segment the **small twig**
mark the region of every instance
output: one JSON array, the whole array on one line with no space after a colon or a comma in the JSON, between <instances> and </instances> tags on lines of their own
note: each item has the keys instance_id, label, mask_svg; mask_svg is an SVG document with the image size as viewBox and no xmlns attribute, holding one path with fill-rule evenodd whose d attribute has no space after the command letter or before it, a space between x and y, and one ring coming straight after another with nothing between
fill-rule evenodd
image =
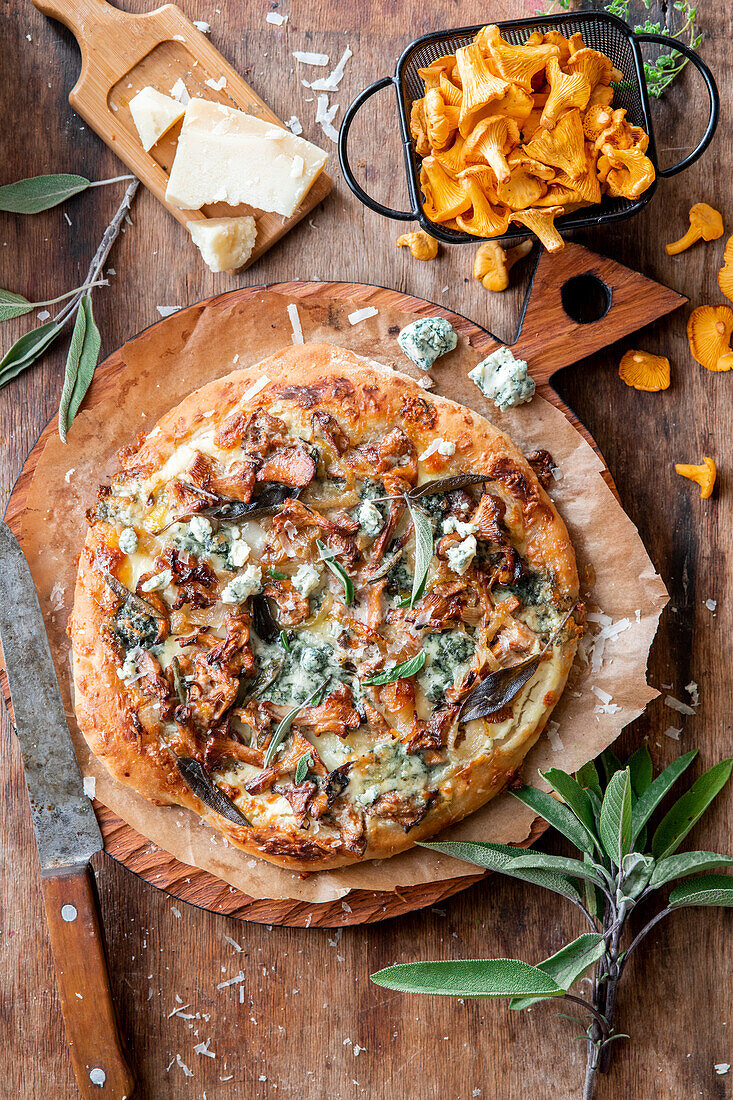
<instances>
[{"instance_id":1,"label":"small twig","mask_svg":"<svg viewBox=\"0 0 733 1100\"><path fill-rule=\"evenodd\" d=\"M669 907L662 910L638 933L624 954L619 965L619 978L623 972L630 956L639 944L652 929L665 917L679 908L684 908L684 906L676 906L674 909Z\"/></svg>"},{"instance_id":2,"label":"small twig","mask_svg":"<svg viewBox=\"0 0 733 1100\"><path fill-rule=\"evenodd\" d=\"M131 174L127 174L116 177L103 180L90 182L89 187L97 187L116 183L127 180L136 180L135 176Z\"/></svg>"}]
</instances>

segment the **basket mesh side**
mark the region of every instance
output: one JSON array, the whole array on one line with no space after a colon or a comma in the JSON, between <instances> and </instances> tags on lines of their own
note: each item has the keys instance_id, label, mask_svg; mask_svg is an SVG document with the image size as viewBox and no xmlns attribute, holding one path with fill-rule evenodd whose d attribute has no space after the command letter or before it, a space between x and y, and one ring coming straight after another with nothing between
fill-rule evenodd
<instances>
[{"instance_id":1,"label":"basket mesh side","mask_svg":"<svg viewBox=\"0 0 733 1100\"><path fill-rule=\"evenodd\" d=\"M580 32L587 47L603 52L623 75L623 80L614 86L613 108L626 108L628 121L649 131L633 53L628 35L620 26L593 13L579 13L572 19L559 22L553 20L533 22L531 26L517 26L507 23L501 25L502 38L516 46L522 43L535 31L559 30L567 37ZM401 91L404 109L408 120L413 101L424 96L424 84L417 71L442 56L453 53L473 40L474 34L459 34L447 32L444 36L416 46L404 60L401 75ZM600 208L583 208L565 216L559 222L560 228L569 230L580 223L587 224L589 211L608 216L629 214L639 205L639 201L604 196ZM511 227L505 237L526 236L526 230L523 226ZM457 241L466 239L464 234L442 227L446 234L454 236ZM413 157L413 170L418 179L420 158Z\"/></svg>"}]
</instances>

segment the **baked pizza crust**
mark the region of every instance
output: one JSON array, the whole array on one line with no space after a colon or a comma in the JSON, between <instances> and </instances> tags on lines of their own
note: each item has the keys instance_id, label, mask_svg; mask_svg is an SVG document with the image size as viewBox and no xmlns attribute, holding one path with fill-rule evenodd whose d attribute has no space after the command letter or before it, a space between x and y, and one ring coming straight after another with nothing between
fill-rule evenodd
<instances>
[{"instance_id":1,"label":"baked pizza crust","mask_svg":"<svg viewBox=\"0 0 733 1100\"><path fill-rule=\"evenodd\" d=\"M118 673L121 653L107 626L115 602L99 567L113 571L119 555L102 528L91 526L80 558L70 630L73 643L73 669L77 720L92 752L117 779L157 804L181 805L193 811L247 853L291 869L313 871L394 855L469 815L502 790L516 776L524 758L538 738L562 692L575 654L579 630L573 618L541 664L507 733L494 743L486 740L487 720L468 722L464 740L465 761L441 787L438 802L409 829L386 817L369 817L364 851L349 851L338 832L327 828L300 829L292 816L278 812L249 826L228 821L197 798L182 779L171 753L160 742L156 724ZM574 553L564 524L527 461L508 436L470 409L426 392L410 378L328 343L289 347L254 366L235 371L195 391L161 419L146 438L120 455L123 472L154 481L158 473L197 431L219 428L238 414L292 404L305 411L322 410L339 419L353 442L381 435L386 426L401 425L421 455L437 437L456 443L455 455L445 459L436 453L426 467L434 478L463 470L488 474L504 492L525 535L515 549L532 568L554 576L554 600L569 609L577 602L578 582ZM269 381L254 394L246 396L263 377Z\"/></svg>"}]
</instances>

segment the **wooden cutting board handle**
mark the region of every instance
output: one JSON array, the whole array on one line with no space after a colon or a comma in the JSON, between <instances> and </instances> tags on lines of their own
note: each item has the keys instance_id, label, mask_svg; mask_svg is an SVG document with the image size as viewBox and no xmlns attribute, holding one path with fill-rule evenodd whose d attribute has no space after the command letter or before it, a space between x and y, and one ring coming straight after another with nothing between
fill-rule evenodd
<instances>
[{"instance_id":1,"label":"wooden cutting board handle","mask_svg":"<svg viewBox=\"0 0 733 1100\"><path fill-rule=\"evenodd\" d=\"M43 874L41 884L67 1037L78 1088L83 1100L130 1100L136 1086L120 1038L109 980L102 930L99 920L95 880L89 865L65 870L58 874Z\"/></svg>"},{"instance_id":2,"label":"wooden cutting board handle","mask_svg":"<svg viewBox=\"0 0 733 1100\"><path fill-rule=\"evenodd\" d=\"M122 11L103 0L33 0L34 6L44 14L61 22L71 30L79 43L86 42L90 47L95 45L98 30L104 32L104 41L109 42L107 36L112 29L124 28L127 33L131 26L139 20L140 16L134 16Z\"/></svg>"}]
</instances>

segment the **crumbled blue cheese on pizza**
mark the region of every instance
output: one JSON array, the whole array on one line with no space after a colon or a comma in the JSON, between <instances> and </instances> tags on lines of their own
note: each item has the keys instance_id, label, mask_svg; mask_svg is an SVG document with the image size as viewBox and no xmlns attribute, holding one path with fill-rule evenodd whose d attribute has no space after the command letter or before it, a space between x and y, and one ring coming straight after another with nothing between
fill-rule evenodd
<instances>
[{"instance_id":1,"label":"crumbled blue cheese on pizza","mask_svg":"<svg viewBox=\"0 0 733 1100\"><path fill-rule=\"evenodd\" d=\"M384 523L384 519L378 508L370 500L364 500L355 511L354 516L364 532L367 536L373 538L377 536L382 529Z\"/></svg>"},{"instance_id":2,"label":"crumbled blue cheese on pizza","mask_svg":"<svg viewBox=\"0 0 733 1100\"><path fill-rule=\"evenodd\" d=\"M172 581L172 572L168 569L154 575L141 584L141 590L147 593L164 590Z\"/></svg>"},{"instance_id":3,"label":"crumbled blue cheese on pizza","mask_svg":"<svg viewBox=\"0 0 733 1100\"><path fill-rule=\"evenodd\" d=\"M133 527L125 527L120 534L119 539L119 548L124 554L129 555L136 553L138 549L138 537Z\"/></svg>"},{"instance_id":4,"label":"crumbled blue cheese on pizza","mask_svg":"<svg viewBox=\"0 0 733 1100\"><path fill-rule=\"evenodd\" d=\"M458 340L457 334L446 319L438 317L420 318L406 326L400 332L397 339L400 346L409 359L423 370L428 371L436 359L456 348Z\"/></svg>"},{"instance_id":5,"label":"crumbled blue cheese on pizza","mask_svg":"<svg viewBox=\"0 0 733 1100\"><path fill-rule=\"evenodd\" d=\"M261 592L262 586L261 568L255 564L250 564L227 584L221 594L222 603L237 604L243 603L250 596Z\"/></svg>"},{"instance_id":6,"label":"crumbled blue cheese on pizza","mask_svg":"<svg viewBox=\"0 0 733 1100\"><path fill-rule=\"evenodd\" d=\"M293 586L303 597L307 596L317 588L321 579L318 570L311 565L307 564L301 564L296 571L292 579Z\"/></svg>"},{"instance_id":7,"label":"crumbled blue cheese on pizza","mask_svg":"<svg viewBox=\"0 0 733 1100\"><path fill-rule=\"evenodd\" d=\"M447 559L450 569L460 575L466 572L477 552L477 542L475 536L472 534L460 542L450 547L447 552Z\"/></svg>"},{"instance_id":8,"label":"crumbled blue cheese on pizza","mask_svg":"<svg viewBox=\"0 0 733 1100\"><path fill-rule=\"evenodd\" d=\"M535 382L527 375L527 362L515 358L510 349L506 347L501 347L481 361L468 375L486 398L502 411L530 401L535 393Z\"/></svg>"},{"instance_id":9,"label":"crumbled blue cheese on pizza","mask_svg":"<svg viewBox=\"0 0 733 1100\"><path fill-rule=\"evenodd\" d=\"M450 515L442 523L442 528L443 534L457 533L463 540L477 533L478 529L476 524L470 522L463 522L456 516Z\"/></svg>"},{"instance_id":10,"label":"crumbled blue cheese on pizza","mask_svg":"<svg viewBox=\"0 0 733 1100\"><path fill-rule=\"evenodd\" d=\"M231 542L229 547L228 558L230 564L236 568L240 568L246 563L250 556L251 549L248 543L240 537L236 537Z\"/></svg>"},{"instance_id":11,"label":"crumbled blue cheese on pizza","mask_svg":"<svg viewBox=\"0 0 733 1100\"><path fill-rule=\"evenodd\" d=\"M423 649L426 654L426 663L418 678L418 682L428 700L433 703L441 703L447 689L461 682L473 663L475 648L473 640L466 634L460 631L450 631L442 633L430 633L423 639Z\"/></svg>"},{"instance_id":12,"label":"crumbled blue cheese on pizza","mask_svg":"<svg viewBox=\"0 0 733 1100\"><path fill-rule=\"evenodd\" d=\"M198 515L194 515L191 519L189 525L190 534L195 540L205 546L207 537L212 534L213 530L211 521L205 517Z\"/></svg>"}]
</instances>

